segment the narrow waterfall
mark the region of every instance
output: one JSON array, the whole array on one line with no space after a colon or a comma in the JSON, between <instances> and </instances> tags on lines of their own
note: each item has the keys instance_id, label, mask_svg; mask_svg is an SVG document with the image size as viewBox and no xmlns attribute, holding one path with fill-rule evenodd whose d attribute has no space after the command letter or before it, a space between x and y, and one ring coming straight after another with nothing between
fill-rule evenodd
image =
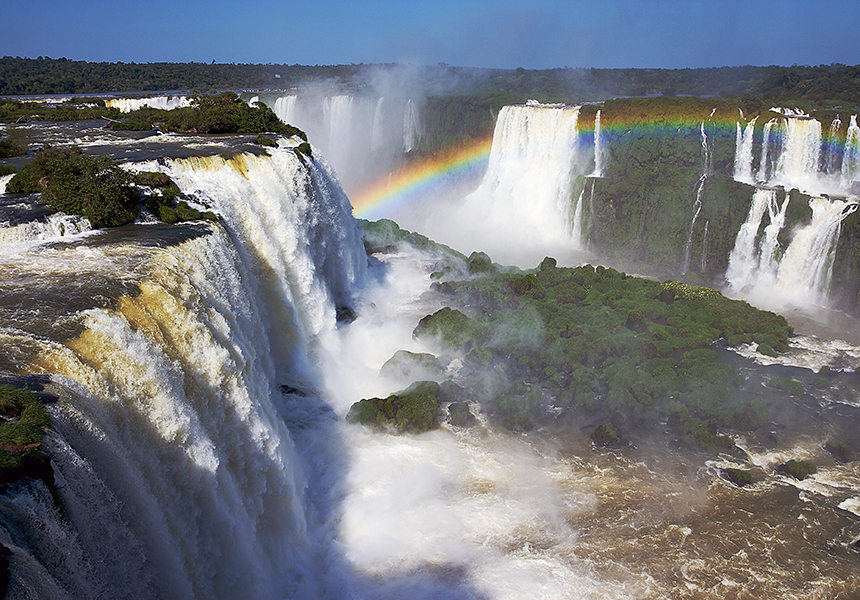
<instances>
[{"instance_id":1,"label":"narrow waterfall","mask_svg":"<svg viewBox=\"0 0 860 600\"><path fill-rule=\"evenodd\" d=\"M771 164L772 156L775 152L771 152L771 146L778 142L772 134L773 127L778 124L778 119L772 119L763 126L762 148L761 155L757 177L757 181L762 182L766 182L773 171L773 165Z\"/></svg>"},{"instance_id":2,"label":"narrow waterfall","mask_svg":"<svg viewBox=\"0 0 860 600\"><path fill-rule=\"evenodd\" d=\"M845 146L843 153L841 172L843 180L846 184L860 180L860 126L858 126L856 115L852 115L847 132Z\"/></svg>"},{"instance_id":3,"label":"narrow waterfall","mask_svg":"<svg viewBox=\"0 0 860 600\"><path fill-rule=\"evenodd\" d=\"M331 413L317 394L318 377L303 340L335 327L335 308L363 278L366 264L361 237L342 192L323 166L299 158L288 148L278 148L268 157L246 155L177 160L141 166L167 170L184 191L223 215L225 224L143 225L123 237L98 235L46 248L39 239L2 246L3 294L20 287L27 288L29 311L20 321L8 321L20 309L15 302L0 305L2 346L23 374L51 374L50 387L64 399L51 407L54 432L45 439L65 513L59 514L46 487L37 480L18 487L0 504L0 541L11 553L10 597L69 598L351 598L335 538L339 455ZM58 304L56 288L66 290Z\"/></svg>"},{"instance_id":4,"label":"narrow waterfall","mask_svg":"<svg viewBox=\"0 0 860 600\"><path fill-rule=\"evenodd\" d=\"M419 129L418 113L415 101L410 99L406 102L403 119L403 151L408 153L413 150L418 140L420 130Z\"/></svg>"},{"instance_id":5,"label":"narrow waterfall","mask_svg":"<svg viewBox=\"0 0 860 600\"><path fill-rule=\"evenodd\" d=\"M693 214L690 225L690 229L683 259L680 271L682 275L688 271L690 267L692 244L694 228L702 209L703 200L702 196L705 184L713 169L713 163L711 143L708 137L705 126L705 122L703 121L700 129L702 153L702 174L697 183L695 189L695 199L693 207Z\"/></svg>"},{"instance_id":6,"label":"narrow waterfall","mask_svg":"<svg viewBox=\"0 0 860 600\"><path fill-rule=\"evenodd\" d=\"M831 123L829 134L827 141L827 155L825 169L826 174L831 176L838 173L841 169L841 162L843 149L839 147L837 140L842 126L842 123L837 114ZM848 145L846 144L846 150Z\"/></svg>"},{"instance_id":7,"label":"narrow waterfall","mask_svg":"<svg viewBox=\"0 0 860 600\"><path fill-rule=\"evenodd\" d=\"M755 129L756 117L746 124L742 130L740 120L737 125L736 152L734 166L734 178L738 181L749 183L754 183L753 166L753 146Z\"/></svg>"},{"instance_id":8,"label":"narrow waterfall","mask_svg":"<svg viewBox=\"0 0 860 600\"><path fill-rule=\"evenodd\" d=\"M602 177L604 167L603 144L602 140L600 119L602 111L598 110L595 115L594 134L594 170L591 176L594 177Z\"/></svg>"}]
</instances>

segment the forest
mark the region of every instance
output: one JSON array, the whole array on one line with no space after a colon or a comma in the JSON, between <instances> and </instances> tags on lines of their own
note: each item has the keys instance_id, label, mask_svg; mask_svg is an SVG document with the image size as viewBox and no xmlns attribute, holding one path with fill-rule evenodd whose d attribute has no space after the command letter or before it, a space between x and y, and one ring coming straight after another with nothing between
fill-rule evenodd
<instances>
[{"instance_id":1,"label":"forest","mask_svg":"<svg viewBox=\"0 0 860 600\"><path fill-rule=\"evenodd\" d=\"M749 66L691 69L604 69L563 67L543 70L462 68L441 63L434 66L388 64L324 65L88 62L44 57L28 58L6 56L0 59L0 95L85 94L116 92L189 91L199 92L230 89L289 89L315 82L325 81L357 93L370 84L372 74L381 71L407 76L426 94L468 93L509 95L515 101L525 101L529 94L541 93L547 101L581 102L602 100L616 96L675 95L708 96L742 96L746 94L767 100L798 100L846 103L852 107L860 104L860 65L776 66Z\"/></svg>"}]
</instances>

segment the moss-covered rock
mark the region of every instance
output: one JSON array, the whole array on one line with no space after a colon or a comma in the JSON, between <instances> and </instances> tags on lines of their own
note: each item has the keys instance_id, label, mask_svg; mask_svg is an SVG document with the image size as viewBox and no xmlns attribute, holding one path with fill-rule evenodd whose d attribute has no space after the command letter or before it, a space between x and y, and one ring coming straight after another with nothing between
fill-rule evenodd
<instances>
[{"instance_id":1,"label":"moss-covered rock","mask_svg":"<svg viewBox=\"0 0 860 600\"><path fill-rule=\"evenodd\" d=\"M376 429L393 431L399 433L419 434L434 428L440 407L439 398L440 387L438 383L430 381L421 381L413 384L406 389L385 398L364 399L352 405L346 417L347 421Z\"/></svg>"},{"instance_id":2,"label":"moss-covered rock","mask_svg":"<svg viewBox=\"0 0 860 600\"><path fill-rule=\"evenodd\" d=\"M471 412L469 403L465 402L453 402L449 405L448 412L448 422L452 425L458 427L470 427L476 424L477 421L475 417Z\"/></svg>"},{"instance_id":3,"label":"moss-covered rock","mask_svg":"<svg viewBox=\"0 0 860 600\"><path fill-rule=\"evenodd\" d=\"M40 450L45 428L50 427L50 419L45 408L29 389L0 384L0 417L3 421L0 425L0 484L13 483L22 477L43 478L50 486L53 482L53 475L48 457Z\"/></svg>"},{"instance_id":4,"label":"moss-covered rock","mask_svg":"<svg viewBox=\"0 0 860 600\"><path fill-rule=\"evenodd\" d=\"M853 461L854 453L849 445L840 441L828 440L824 445L824 449L833 456L836 461L840 463L847 463Z\"/></svg>"},{"instance_id":5,"label":"moss-covered rock","mask_svg":"<svg viewBox=\"0 0 860 600\"><path fill-rule=\"evenodd\" d=\"M723 478L740 487L744 487L750 485L752 482L752 472L735 468L720 468L720 473Z\"/></svg>"},{"instance_id":6,"label":"moss-covered rock","mask_svg":"<svg viewBox=\"0 0 860 600\"><path fill-rule=\"evenodd\" d=\"M592 441L596 447L617 449L622 448L628 445L628 441L620 434L612 424L607 422L600 425L594 429L590 435Z\"/></svg>"},{"instance_id":7,"label":"moss-covered rock","mask_svg":"<svg viewBox=\"0 0 860 600\"><path fill-rule=\"evenodd\" d=\"M790 459L786 463L778 465L775 469L776 472L793 478L801 481L810 475L817 473L817 468L813 463L805 461Z\"/></svg>"},{"instance_id":8,"label":"moss-covered rock","mask_svg":"<svg viewBox=\"0 0 860 600\"><path fill-rule=\"evenodd\" d=\"M404 350L398 350L389 360L384 363L380 369L380 376L398 381L439 380L443 375L443 368L436 356L429 353L415 353Z\"/></svg>"}]
</instances>

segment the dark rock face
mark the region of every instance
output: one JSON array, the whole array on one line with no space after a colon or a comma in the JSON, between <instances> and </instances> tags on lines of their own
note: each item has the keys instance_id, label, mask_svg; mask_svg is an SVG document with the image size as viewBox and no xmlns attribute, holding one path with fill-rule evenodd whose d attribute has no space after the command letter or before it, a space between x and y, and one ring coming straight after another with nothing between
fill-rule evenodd
<instances>
[{"instance_id":1,"label":"dark rock face","mask_svg":"<svg viewBox=\"0 0 860 600\"><path fill-rule=\"evenodd\" d=\"M453 402L449 407L449 416L448 420L451 425L458 427L470 427L476 423L476 417L470 412L469 404L465 402Z\"/></svg>"}]
</instances>

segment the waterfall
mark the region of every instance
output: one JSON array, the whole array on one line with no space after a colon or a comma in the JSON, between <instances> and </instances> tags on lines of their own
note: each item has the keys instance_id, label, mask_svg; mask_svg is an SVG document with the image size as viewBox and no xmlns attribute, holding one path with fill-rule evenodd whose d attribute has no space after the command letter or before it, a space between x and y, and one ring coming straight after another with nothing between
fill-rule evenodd
<instances>
[{"instance_id":1,"label":"waterfall","mask_svg":"<svg viewBox=\"0 0 860 600\"><path fill-rule=\"evenodd\" d=\"M414 99L409 99L406 103L404 111L403 122L403 151L407 153L412 151L418 139L419 133L418 113Z\"/></svg>"},{"instance_id":2,"label":"waterfall","mask_svg":"<svg viewBox=\"0 0 860 600\"><path fill-rule=\"evenodd\" d=\"M489 253L494 259L512 262L539 260L549 253L568 252L579 248L573 232L582 228L577 221L576 201L573 197L573 180L577 173L583 174L592 170L592 152L580 153L576 128L579 108L530 104L503 107L497 118L487 170L479 187L453 213L445 215L445 222L435 238L467 251L478 249Z\"/></svg>"},{"instance_id":3,"label":"waterfall","mask_svg":"<svg viewBox=\"0 0 860 600\"><path fill-rule=\"evenodd\" d=\"M576 247L582 247L582 206L584 194L584 189L580 194L576 204L573 219L573 225L571 238Z\"/></svg>"},{"instance_id":4,"label":"waterfall","mask_svg":"<svg viewBox=\"0 0 860 600\"><path fill-rule=\"evenodd\" d=\"M193 158L171 161L164 169L184 191L209 199L253 249L255 260L261 273L276 274L282 294L300 313L299 321L308 335L316 335L335 319L336 307L352 305L351 290L363 277L365 259L360 230L351 218L351 204L326 166L316 161L302 162L290 148L271 149L272 157L244 154L229 158L217 157Z\"/></svg>"},{"instance_id":5,"label":"waterfall","mask_svg":"<svg viewBox=\"0 0 860 600\"><path fill-rule=\"evenodd\" d=\"M777 286L781 294L795 304L819 304L825 300L831 274L833 258L842 220L857 209L858 204L835 200L831 201L825 198L812 198L809 203L813 213L811 221L808 225L797 230L780 263L777 280Z\"/></svg>"},{"instance_id":6,"label":"waterfall","mask_svg":"<svg viewBox=\"0 0 860 600\"><path fill-rule=\"evenodd\" d=\"M726 278L735 293L749 294L765 305L774 306L780 303L799 305L820 304L825 302L834 253L841 223L846 217L857 209L857 202L812 198L809 203L813 214L810 222L797 227L789 244L784 249L780 247L778 237L785 224L785 215L789 200L788 195L780 206L774 190L756 189L749 213L738 234L730 258ZM758 235L766 211L770 220L759 239Z\"/></svg>"},{"instance_id":7,"label":"waterfall","mask_svg":"<svg viewBox=\"0 0 860 600\"><path fill-rule=\"evenodd\" d=\"M784 118L782 136L784 140L782 150L778 158L774 180L788 188L811 189L818 177L819 164L821 145L821 125L818 120L806 118Z\"/></svg>"},{"instance_id":8,"label":"waterfall","mask_svg":"<svg viewBox=\"0 0 860 600\"><path fill-rule=\"evenodd\" d=\"M738 181L749 183L754 183L753 168L753 146L756 117L746 124L745 128L741 129L741 123L737 122L736 150L734 168L734 178Z\"/></svg>"},{"instance_id":9,"label":"waterfall","mask_svg":"<svg viewBox=\"0 0 860 600\"><path fill-rule=\"evenodd\" d=\"M114 107L125 113L131 112L144 107L166 110L171 110L177 108L186 107L191 105L191 98L184 96L156 96L144 98L122 98L106 99L104 104L108 107Z\"/></svg>"},{"instance_id":10,"label":"waterfall","mask_svg":"<svg viewBox=\"0 0 860 600\"><path fill-rule=\"evenodd\" d=\"M414 149L420 138L421 115L419 101L398 96L355 95L343 93L328 93L312 87L288 95L269 98L262 95L261 99L272 107L276 115L283 121L302 129L320 150L334 170L343 187L351 194L363 188L388 173L402 161L403 154Z\"/></svg>"},{"instance_id":11,"label":"waterfall","mask_svg":"<svg viewBox=\"0 0 860 600\"><path fill-rule=\"evenodd\" d=\"M846 136L846 140L843 155L841 172L843 181L847 184L853 181L860 180L860 127L857 123L856 115L852 115L850 121Z\"/></svg>"},{"instance_id":12,"label":"waterfall","mask_svg":"<svg viewBox=\"0 0 860 600\"><path fill-rule=\"evenodd\" d=\"M825 168L826 175L832 175L837 174L840 170L841 157L842 153L837 142L842 123L837 114L831 123L830 130L827 142L827 158Z\"/></svg>"},{"instance_id":13,"label":"waterfall","mask_svg":"<svg viewBox=\"0 0 860 600\"><path fill-rule=\"evenodd\" d=\"M763 129L762 150L757 177L757 181L763 182L767 181L770 175L773 171L773 167L770 163L771 146L774 141L772 138L772 128L779 123L777 119L772 119L765 124Z\"/></svg>"},{"instance_id":14,"label":"waterfall","mask_svg":"<svg viewBox=\"0 0 860 600\"><path fill-rule=\"evenodd\" d=\"M603 175L604 162L603 147L601 136L601 124L600 126L601 111L599 110L595 114L594 137L594 170L591 176L594 177L602 177Z\"/></svg>"},{"instance_id":15,"label":"waterfall","mask_svg":"<svg viewBox=\"0 0 860 600\"><path fill-rule=\"evenodd\" d=\"M317 377L303 340L335 328L335 304L348 301L351 289L363 280L366 260L359 230L349 214L349 205L325 165L300 159L288 148L275 148L270 157L246 155L175 160L140 166L168 171L182 189L221 214L225 224L141 225L121 236L95 235L74 244L46 246L5 244L0 253L4 290L27 289L28 313L11 328L5 319L0 331L5 357L17 356L15 368L25 374L51 374L48 385L64 399L50 407L54 427L45 440L65 513L60 513L43 483L34 481L15 487L0 503L0 542L11 551L10 597L69 598L351 598L334 539L337 486L331 486L338 460L331 414L315 392ZM51 321L42 328L34 315L43 314ZM3 319L18 307L1 305ZM321 464L312 461L319 452L329 454Z\"/></svg>"},{"instance_id":16,"label":"waterfall","mask_svg":"<svg viewBox=\"0 0 860 600\"><path fill-rule=\"evenodd\" d=\"M705 184L713 169L711 143L707 135L705 127L705 121L703 121L700 130L702 153L702 173L696 185L695 192L696 193L693 207L693 211L688 238L685 248L685 252L681 268L682 275L689 270L690 265L694 228L702 209L703 200L702 196Z\"/></svg>"},{"instance_id":17,"label":"waterfall","mask_svg":"<svg viewBox=\"0 0 860 600\"><path fill-rule=\"evenodd\" d=\"M706 221L704 227L702 249L700 265L701 272L705 272L707 265L707 253L708 241L709 225L709 221Z\"/></svg>"}]
</instances>

